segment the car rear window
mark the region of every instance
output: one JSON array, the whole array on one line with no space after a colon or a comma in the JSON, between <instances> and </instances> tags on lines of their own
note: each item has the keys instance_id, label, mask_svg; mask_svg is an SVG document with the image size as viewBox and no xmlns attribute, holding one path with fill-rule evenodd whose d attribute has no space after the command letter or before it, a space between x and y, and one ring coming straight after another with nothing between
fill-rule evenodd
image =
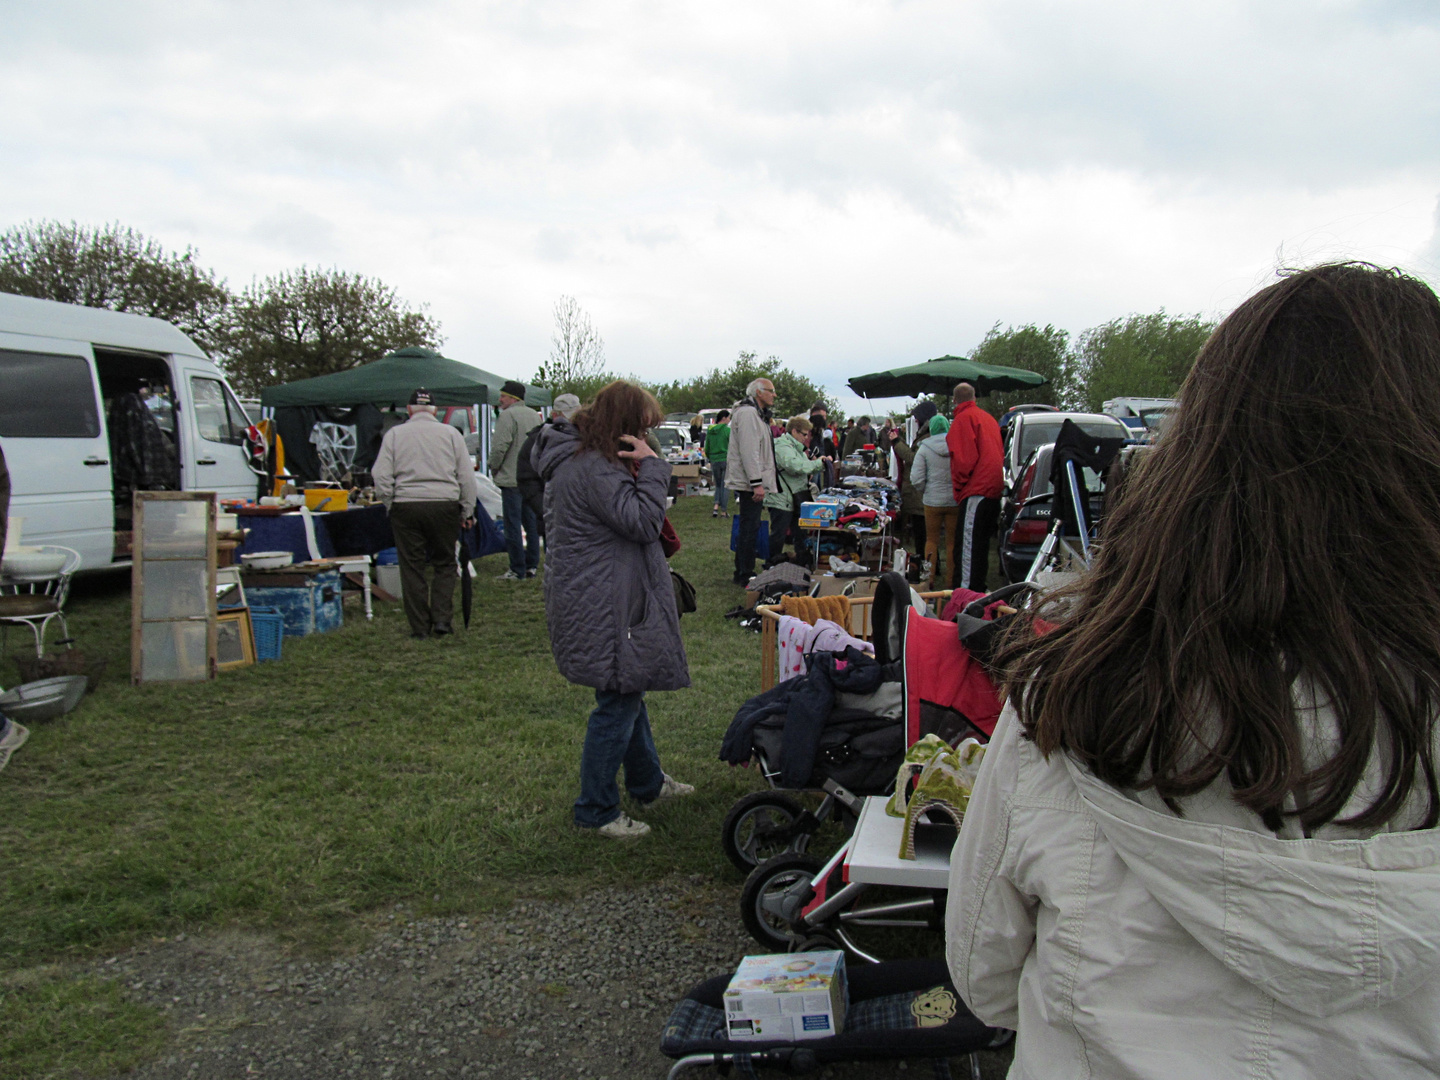
<instances>
[{"instance_id":1,"label":"car rear window","mask_svg":"<svg viewBox=\"0 0 1440 1080\"><path fill-rule=\"evenodd\" d=\"M1037 419L1032 415L1026 417L1021 430L1021 443L1017 459L1024 463L1038 446L1055 442L1065 417L1054 419L1048 417ZM1118 438L1130 438L1130 431L1117 419L1089 419L1074 422L1086 433L1097 437Z\"/></svg>"},{"instance_id":2,"label":"car rear window","mask_svg":"<svg viewBox=\"0 0 1440 1080\"><path fill-rule=\"evenodd\" d=\"M96 438L102 433L90 363L86 358L71 355L25 352L0 349L0 437L29 438Z\"/></svg>"}]
</instances>

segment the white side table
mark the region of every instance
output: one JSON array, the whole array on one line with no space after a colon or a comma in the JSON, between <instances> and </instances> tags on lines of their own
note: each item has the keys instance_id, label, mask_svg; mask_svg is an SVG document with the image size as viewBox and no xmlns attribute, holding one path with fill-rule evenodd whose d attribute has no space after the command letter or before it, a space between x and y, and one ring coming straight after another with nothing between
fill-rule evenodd
<instances>
[{"instance_id":1,"label":"white side table","mask_svg":"<svg viewBox=\"0 0 1440 1080\"><path fill-rule=\"evenodd\" d=\"M370 569L372 557L368 555L356 555L333 558L341 574L349 576L353 579L358 574L362 588L364 609L367 620L373 620L371 580Z\"/></svg>"}]
</instances>

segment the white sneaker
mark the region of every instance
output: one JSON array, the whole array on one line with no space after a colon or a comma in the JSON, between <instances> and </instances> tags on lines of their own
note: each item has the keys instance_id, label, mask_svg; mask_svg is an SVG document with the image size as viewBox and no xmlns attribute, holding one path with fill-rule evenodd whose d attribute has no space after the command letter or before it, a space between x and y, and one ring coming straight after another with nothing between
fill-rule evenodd
<instances>
[{"instance_id":1,"label":"white sneaker","mask_svg":"<svg viewBox=\"0 0 1440 1080\"><path fill-rule=\"evenodd\" d=\"M662 800L693 795L696 790L694 786L676 780L664 773L662 788L654 800L641 804L642 808L647 808Z\"/></svg>"},{"instance_id":2,"label":"white sneaker","mask_svg":"<svg viewBox=\"0 0 1440 1080\"><path fill-rule=\"evenodd\" d=\"M508 569L504 573L496 576L496 580L505 581L520 581L525 580L524 575L518 575Z\"/></svg>"},{"instance_id":3,"label":"white sneaker","mask_svg":"<svg viewBox=\"0 0 1440 1080\"><path fill-rule=\"evenodd\" d=\"M6 718L0 718L0 769L4 768L8 763L12 754L24 744L29 734L28 728Z\"/></svg>"},{"instance_id":4,"label":"white sneaker","mask_svg":"<svg viewBox=\"0 0 1440 1080\"><path fill-rule=\"evenodd\" d=\"M616 819L595 830L598 834L607 838L619 840L628 840L639 839L650 832L650 828L647 824L633 819L622 812Z\"/></svg>"}]
</instances>

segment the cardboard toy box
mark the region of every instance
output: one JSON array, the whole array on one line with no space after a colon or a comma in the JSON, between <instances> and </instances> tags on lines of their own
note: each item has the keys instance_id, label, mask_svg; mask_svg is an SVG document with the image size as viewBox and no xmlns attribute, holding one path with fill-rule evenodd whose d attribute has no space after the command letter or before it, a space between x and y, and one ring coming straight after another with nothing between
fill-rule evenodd
<instances>
[{"instance_id":1,"label":"cardboard toy box","mask_svg":"<svg viewBox=\"0 0 1440 1080\"><path fill-rule=\"evenodd\" d=\"M671 475L679 480L699 480L701 473L701 465L697 463L688 463L684 464L672 464Z\"/></svg>"},{"instance_id":2,"label":"cardboard toy box","mask_svg":"<svg viewBox=\"0 0 1440 1080\"><path fill-rule=\"evenodd\" d=\"M848 995L844 953L838 950L744 957L724 994L728 1038L740 1041L785 1041L826 1038L843 1032Z\"/></svg>"},{"instance_id":3,"label":"cardboard toy box","mask_svg":"<svg viewBox=\"0 0 1440 1080\"><path fill-rule=\"evenodd\" d=\"M826 502L803 502L801 505L799 523L802 528L812 528L834 526L837 520L840 508L839 504Z\"/></svg>"}]
</instances>

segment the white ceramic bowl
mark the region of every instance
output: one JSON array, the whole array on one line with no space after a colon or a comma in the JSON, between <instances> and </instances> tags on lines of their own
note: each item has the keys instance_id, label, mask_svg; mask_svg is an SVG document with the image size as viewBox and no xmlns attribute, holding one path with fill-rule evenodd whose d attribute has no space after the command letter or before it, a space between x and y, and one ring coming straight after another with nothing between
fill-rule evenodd
<instances>
[{"instance_id":1,"label":"white ceramic bowl","mask_svg":"<svg viewBox=\"0 0 1440 1080\"><path fill-rule=\"evenodd\" d=\"M67 556L62 552L48 552L32 547L17 546L3 556L3 571L17 576L34 577L50 576L59 572L64 566Z\"/></svg>"},{"instance_id":2,"label":"white ceramic bowl","mask_svg":"<svg viewBox=\"0 0 1440 1080\"><path fill-rule=\"evenodd\" d=\"M248 567L259 569L279 568L291 565L295 559L292 552L284 551L282 552L261 552L242 554L241 559L242 564Z\"/></svg>"}]
</instances>

